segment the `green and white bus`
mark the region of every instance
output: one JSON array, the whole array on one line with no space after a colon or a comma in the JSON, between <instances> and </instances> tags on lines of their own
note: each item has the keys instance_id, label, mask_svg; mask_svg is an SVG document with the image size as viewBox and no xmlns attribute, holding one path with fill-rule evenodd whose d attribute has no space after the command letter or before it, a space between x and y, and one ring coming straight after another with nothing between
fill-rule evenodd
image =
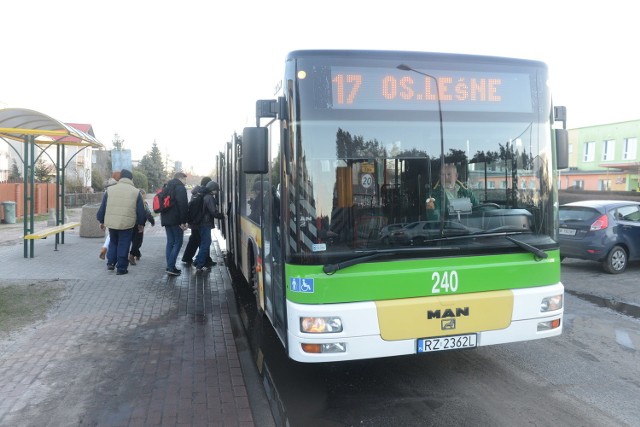
<instances>
[{"instance_id":1,"label":"green and white bus","mask_svg":"<svg viewBox=\"0 0 640 427\"><path fill-rule=\"evenodd\" d=\"M268 318L291 359L302 362L332 362L461 349L553 337L561 334L564 289L560 279L560 261L557 236L557 171L567 164L567 137L564 107L552 107L547 66L541 62L511 58L416 52L343 50L310 50L289 52L275 98L256 102L256 125L231 138L218 160L218 176L227 213L223 229L229 261L255 290L258 312ZM458 176L454 191L443 191L439 171L446 165L455 165Z\"/></svg>"}]
</instances>

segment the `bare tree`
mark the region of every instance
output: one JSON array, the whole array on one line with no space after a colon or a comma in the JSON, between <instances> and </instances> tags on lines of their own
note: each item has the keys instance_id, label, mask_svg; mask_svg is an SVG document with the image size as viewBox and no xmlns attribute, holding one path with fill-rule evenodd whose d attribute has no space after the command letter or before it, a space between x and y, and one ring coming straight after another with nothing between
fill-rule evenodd
<instances>
[{"instance_id":1,"label":"bare tree","mask_svg":"<svg viewBox=\"0 0 640 427\"><path fill-rule=\"evenodd\" d=\"M120 151L121 150L124 148L124 144L125 140L124 139L120 139L119 135L116 133L115 135L114 133L114 138L112 142L114 150Z\"/></svg>"}]
</instances>

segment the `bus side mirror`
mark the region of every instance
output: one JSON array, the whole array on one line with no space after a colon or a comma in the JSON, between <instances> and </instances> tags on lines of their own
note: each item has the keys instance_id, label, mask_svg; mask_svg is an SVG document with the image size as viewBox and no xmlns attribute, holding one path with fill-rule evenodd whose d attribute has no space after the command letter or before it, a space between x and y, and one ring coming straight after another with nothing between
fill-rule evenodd
<instances>
[{"instance_id":1,"label":"bus side mirror","mask_svg":"<svg viewBox=\"0 0 640 427\"><path fill-rule=\"evenodd\" d=\"M567 111L565 106L555 106L554 109L554 120L557 121L561 121L563 124L563 128L566 128L567 115Z\"/></svg>"},{"instance_id":2,"label":"bus side mirror","mask_svg":"<svg viewBox=\"0 0 640 427\"><path fill-rule=\"evenodd\" d=\"M265 127L248 127L243 129L242 146L242 168L244 173L263 174L268 172L268 129Z\"/></svg>"},{"instance_id":3,"label":"bus side mirror","mask_svg":"<svg viewBox=\"0 0 640 427\"><path fill-rule=\"evenodd\" d=\"M565 169L569 167L568 140L568 131L565 129L555 129L556 151L556 155L557 169Z\"/></svg>"}]
</instances>

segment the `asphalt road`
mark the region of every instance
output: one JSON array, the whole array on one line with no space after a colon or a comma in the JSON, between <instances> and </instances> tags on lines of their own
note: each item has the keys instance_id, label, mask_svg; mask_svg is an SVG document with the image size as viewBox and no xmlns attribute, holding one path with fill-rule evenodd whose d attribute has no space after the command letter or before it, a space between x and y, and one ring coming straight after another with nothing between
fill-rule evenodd
<instances>
[{"instance_id":1,"label":"asphalt road","mask_svg":"<svg viewBox=\"0 0 640 427\"><path fill-rule=\"evenodd\" d=\"M604 272L599 263L572 259L565 259L561 265L561 278L567 293L586 297L590 296L597 297L591 302L596 302L597 298L616 303L622 303L640 307L640 262L631 263L624 273L613 275Z\"/></svg>"},{"instance_id":2,"label":"asphalt road","mask_svg":"<svg viewBox=\"0 0 640 427\"><path fill-rule=\"evenodd\" d=\"M345 426L445 426L455 425L528 426L560 425L565 426L640 426L640 407L632 402L640 402L640 383L637 379L640 369L640 279L640 265L633 265L622 275L605 274L597 263L565 259L562 265L562 280L566 287L564 329L561 337L468 350L319 365L300 364L287 359L281 345L269 327L258 323L253 326L262 333L249 332L253 342L260 344L263 378L272 400L272 410L279 425L340 427Z\"/></svg>"}]
</instances>

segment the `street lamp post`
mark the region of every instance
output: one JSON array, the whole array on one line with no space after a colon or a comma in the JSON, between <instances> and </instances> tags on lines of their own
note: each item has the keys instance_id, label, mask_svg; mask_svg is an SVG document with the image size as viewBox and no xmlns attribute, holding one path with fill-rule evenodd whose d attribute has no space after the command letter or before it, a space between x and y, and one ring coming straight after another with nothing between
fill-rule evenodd
<instances>
[{"instance_id":1,"label":"street lamp post","mask_svg":"<svg viewBox=\"0 0 640 427\"><path fill-rule=\"evenodd\" d=\"M438 79L434 76L415 69L405 64L401 64L396 67L400 70L414 72L416 73L432 79L435 83L439 117L440 141L440 172L444 171L445 162L444 157L444 142L443 123L441 99L440 95ZM445 202L445 193L443 190L440 204L441 210L444 206ZM444 226L443 215L440 215L441 219L440 224L440 231L442 236Z\"/></svg>"},{"instance_id":2,"label":"street lamp post","mask_svg":"<svg viewBox=\"0 0 640 427\"><path fill-rule=\"evenodd\" d=\"M443 126L443 122L441 100L439 89L439 84L438 79L434 76L417 70L405 64L401 64L397 66L397 68L404 71L411 71L429 78L433 79L435 83L436 87L436 94L438 105L439 120L440 132L440 142L441 154L440 152L441 168L445 167L444 166L444 145Z\"/></svg>"}]
</instances>

